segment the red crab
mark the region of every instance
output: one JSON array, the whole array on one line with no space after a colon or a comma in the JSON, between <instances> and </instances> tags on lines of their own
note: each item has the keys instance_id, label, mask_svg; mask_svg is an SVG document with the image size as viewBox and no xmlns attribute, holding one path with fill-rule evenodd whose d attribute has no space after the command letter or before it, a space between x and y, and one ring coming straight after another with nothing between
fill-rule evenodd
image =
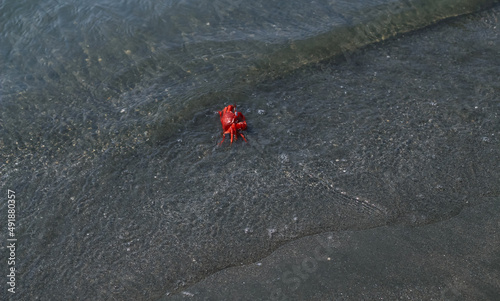
<instances>
[{"instance_id":1,"label":"red crab","mask_svg":"<svg viewBox=\"0 0 500 301\"><path fill-rule=\"evenodd\" d=\"M223 131L223 140L218 144L222 144L225 138L225 134L230 134L231 140L231 145L233 141L233 134L236 141L238 134L243 138L246 143L247 141L244 136L240 131L246 130L247 126L246 121L244 115L240 112L236 112L235 106L229 105L222 110L218 112L220 116L220 120L222 125Z\"/></svg>"}]
</instances>

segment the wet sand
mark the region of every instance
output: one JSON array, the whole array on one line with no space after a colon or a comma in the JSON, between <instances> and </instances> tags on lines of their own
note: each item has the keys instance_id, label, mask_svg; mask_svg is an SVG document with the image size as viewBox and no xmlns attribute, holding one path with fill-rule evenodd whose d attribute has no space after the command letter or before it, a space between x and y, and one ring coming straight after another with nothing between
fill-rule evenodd
<instances>
[{"instance_id":1,"label":"wet sand","mask_svg":"<svg viewBox=\"0 0 500 301\"><path fill-rule=\"evenodd\" d=\"M466 208L463 212L448 220L415 228L402 226L383 227L360 231L331 232L307 237L294 241L280 248L270 256L250 265L230 268L214 275L187 289L182 293L170 299L175 300L186 298L197 300L495 300L500 294L500 198L489 198L479 206Z\"/></svg>"},{"instance_id":2,"label":"wet sand","mask_svg":"<svg viewBox=\"0 0 500 301\"><path fill-rule=\"evenodd\" d=\"M415 227L401 224L357 231L344 231L328 232L297 239L282 246L267 257L253 263L236 267L230 267L208 277L178 294L165 298L169 300L398 300L497 300L500 295L500 201L497 186L471 201L469 206L445 218ZM500 9L498 5L493 9L476 14L445 21L433 26L370 47L382 55L385 48L404 49L411 41L420 40L422 49L427 47L427 56L434 49L445 49L450 41L456 41L455 50L467 54L472 46L487 39L497 42L488 49L491 59L477 60L475 64L498 64L499 45L498 40ZM499 175L498 161L491 163L492 174ZM361 51L352 55L361 56L365 54ZM498 144L498 138L488 142ZM497 124L496 136L500 134ZM499 86L492 84L494 90ZM491 78L500 76L500 72Z\"/></svg>"}]
</instances>

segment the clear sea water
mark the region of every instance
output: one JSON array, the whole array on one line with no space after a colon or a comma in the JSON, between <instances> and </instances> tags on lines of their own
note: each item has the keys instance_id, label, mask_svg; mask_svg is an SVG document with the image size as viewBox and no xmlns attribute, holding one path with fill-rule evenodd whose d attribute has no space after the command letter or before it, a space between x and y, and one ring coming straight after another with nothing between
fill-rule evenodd
<instances>
[{"instance_id":1,"label":"clear sea water","mask_svg":"<svg viewBox=\"0 0 500 301\"><path fill-rule=\"evenodd\" d=\"M291 240L326 231L367 229L385 225L405 224L415 226L449 218L484 195L499 196L499 75L498 36L485 36L482 45L472 45L462 57L450 56L448 46L426 53L417 43L405 49L383 49L384 55L370 56L369 48L448 18L478 11L499 2L494 0L399 0L243 1L239 0L133 1L41 1L0 1L0 202L2 230L7 221L7 190L16 192L17 290L12 300L153 300L173 295L205 277L226 268L257 261ZM217 146L222 137L217 111L232 103L248 118L247 143L240 140ZM6 254L7 231L1 230L2 254ZM2 259L0 273L7 273L7 261Z\"/></svg>"}]
</instances>

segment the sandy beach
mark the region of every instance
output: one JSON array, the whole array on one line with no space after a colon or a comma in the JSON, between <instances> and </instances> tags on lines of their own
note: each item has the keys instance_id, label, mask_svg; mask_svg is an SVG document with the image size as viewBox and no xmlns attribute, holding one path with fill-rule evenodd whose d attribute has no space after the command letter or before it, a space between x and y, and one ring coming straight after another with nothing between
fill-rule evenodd
<instances>
[{"instance_id":1,"label":"sandy beach","mask_svg":"<svg viewBox=\"0 0 500 301\"><path fill-rule=\"evenodd\" d=\"M255 262L225 269L171 297L167 300L496 300L500 294L500 202L498 186L490 190L486 190L461 210L441 219L415 226L399 224L358 231L345 231L327 232L294 240L281 247L270 255ZM471 15L447 20L421 30L369 47L348 57L344 64L360 61L367 62L370 58L383 56L391 48L391 57L402 57L399 63L412 58L404 58L403 50L417 42L423 50L422 55L442 55L455 57L457 64L467 64L467 53L486 40L491 40L474 59L477 68L497 65L496 74L491 74L493 79L499 77L499 27L500 7ZM499 84L490 82L485 84L493 89L498 100ZM491 161L491 168L498 178L498 159ZM497 123L495 136L490 142L498 144L499 127ZM376 72L378 62L373 62L370 68ZM476 77L476 73L464 76ZM447 68L445 63L438 68Z\"/></svg>"}]
</instances>

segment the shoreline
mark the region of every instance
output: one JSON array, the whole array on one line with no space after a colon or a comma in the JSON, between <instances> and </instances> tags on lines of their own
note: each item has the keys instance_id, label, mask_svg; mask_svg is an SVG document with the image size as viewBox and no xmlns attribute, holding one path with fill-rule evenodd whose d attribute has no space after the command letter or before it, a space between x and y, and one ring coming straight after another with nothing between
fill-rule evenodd
<instances>
[{"instance_id":1,"label":"shoreline","mask_svg":"<svg viewBox=\"0 0 500 301\"><path fill-rule=\"evenodd\" d=\"M495 268L488 266L496 261L494 254L499 253L500 237L495 235L500 223L500 199L493 194L488 197L478 197L456 214L423 225L409 226L402 223L363 230L328 232L304 237L291 241L280 247L271 254L254 263L238 267L231 267L211 275L177 294L163 298L167 300L199 300L203 299L226 300L331 300L343 300L374 299L389 300L397 298L451 300L492 300L500 294L500 282L492 273ZM409 40L424 39L426 44L440 43L439 36L445 34L453 34L456 40L469 45L491 30L497 30L500 8L498 5L491 9L469 15L440 22L434 25L373 46L382 53L385 47L404 47ZM461 41L462 34L472 29L466 41ZM353 55L364 55L362 50ZM473 270L468 274L463 272Z\"/></svg>"}]
</instances>

